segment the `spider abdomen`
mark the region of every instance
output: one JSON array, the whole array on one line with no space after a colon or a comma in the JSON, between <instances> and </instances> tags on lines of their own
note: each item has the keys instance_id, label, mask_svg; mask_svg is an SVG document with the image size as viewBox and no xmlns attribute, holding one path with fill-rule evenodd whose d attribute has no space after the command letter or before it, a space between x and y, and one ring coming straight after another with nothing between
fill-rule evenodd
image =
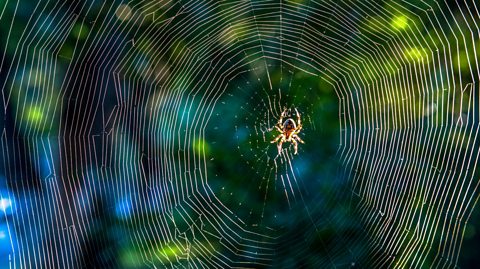
<instances>
[{"instance_id":1,"label":"spider abdomen","mask_svg":"<svg viewBox=\"0 0 480 269\"><path fill-rule=\"evenodd\" d=\"M296 129L296 125L294 120L290 119L288 119L284 122L283 126L283 130L286 137L287 135L287 137Z\"/></svg>"}]
</instances>

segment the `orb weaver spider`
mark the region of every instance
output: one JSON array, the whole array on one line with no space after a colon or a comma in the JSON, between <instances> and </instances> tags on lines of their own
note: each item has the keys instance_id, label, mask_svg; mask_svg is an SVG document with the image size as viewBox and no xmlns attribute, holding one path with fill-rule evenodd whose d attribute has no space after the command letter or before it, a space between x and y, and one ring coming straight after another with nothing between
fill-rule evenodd
<instances>
[{"instance_id":1,"label":"orb weaver spider","mask_svg":"<svg viewBox=\"0 0 480 269\"><path fill-rule=\"evenodd\" d=\"M276 138L270 142L275 143L279 141L277 145L278 150L278 154L281 154L282 148L282 144L285 142L291 142L294 146L294 154L298 154L298 145L297 141L303 144L305 143L298 135L302 129L301 116L297 109L295 108L297 119L296 123L294 119L290 118L286 119L283 123L283 119L286 115L287 109L284 110L281 114L279 120L275 126L274 126L280 133Z\"/></svg>"}]
</instances>

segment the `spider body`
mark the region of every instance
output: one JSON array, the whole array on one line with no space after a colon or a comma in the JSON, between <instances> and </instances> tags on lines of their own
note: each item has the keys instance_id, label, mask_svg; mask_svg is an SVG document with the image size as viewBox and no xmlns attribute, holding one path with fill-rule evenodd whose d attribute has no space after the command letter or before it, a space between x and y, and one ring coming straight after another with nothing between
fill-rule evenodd
<instances>
[{"instance_id":1,"label":"spider body","mask_svg":"<svg viewBox=\"0 0 480 269\"><path fill-rule=\"evenodd\" d=\"M282 130L286 137L290 137L293 132L297 129L295 121L293 119L289 118L283 123L283 127Z\"/></svg>"},{"instance_id":2,"label":"spider body","mask_svg":"<svg viewBox=\"0 0 480 269\"><path fill-rule=\"evenodd\" d=\"M284 142L291 142L294 146L294 154L298 154L298 145L297 141L301 143L305 143L298 135L302 129L301 116L297 109L295 109L297 118L297 121L291 118L287 118L284 122L283 119L286 115L286 110L283 111L275 127L280 133L276 138L270 142L275 144L278 140L277 148L279 154L281 154L282 146Z\"/></svg>"}]
</instances>

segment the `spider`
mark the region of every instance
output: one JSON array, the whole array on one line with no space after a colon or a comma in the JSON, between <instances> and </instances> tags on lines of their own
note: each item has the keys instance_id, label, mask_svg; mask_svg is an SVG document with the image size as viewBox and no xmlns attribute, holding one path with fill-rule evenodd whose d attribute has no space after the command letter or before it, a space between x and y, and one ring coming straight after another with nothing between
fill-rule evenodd
<instances>
[{"instance_id":1,"label":"spider","mask_svg":"<svg viewBox=\"0 0 480 269\"><path fill-rule=\"evenodd\" d=\"M298 135L302 129L301 116L297 109L295 108L297 118L297 122L291 118L286 119L283 123L283 119L286 115L287 108L282 112L278 122L275 127L280 133L276 138L270 142L275 143L279 141L277 145L278 153L281 154L282 146L283 142L289 142L293 143L294 147L294 154L297 154L298 150L298 145L297 141L303 143L304 142Z\"/></svg>"}]
</instances>

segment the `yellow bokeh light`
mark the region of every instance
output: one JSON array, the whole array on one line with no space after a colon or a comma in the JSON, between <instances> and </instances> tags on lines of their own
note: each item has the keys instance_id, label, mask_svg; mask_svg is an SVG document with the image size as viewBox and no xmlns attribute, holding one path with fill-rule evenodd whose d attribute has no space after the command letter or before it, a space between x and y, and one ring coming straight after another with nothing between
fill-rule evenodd
<instances>
[{"instance_id":1,"label":"yellow bokeh light","mask_svg":"<svg viewBox=\"0 0 480 269\"><path fill-rule=\"evenodd\" d=\"M391 22L391 27L396 30L403 30L407 28L408 26L408 20L407 16L403 15L398 15L393 18Z\"/></svg>"},{"instance_id":2,"label":"yellow bokeh light","mask_svg":"<svg viewBox=\"0 0 480 269\"><path fill-rule=\"evenodd\" d=\"M239 22L234 24L230 25L223 30L220 35L220 42L224 45L228 45L235 42L239 39L241 38L241 36L247 33L251 30L246 24L242 22Z\"/></svg>"},{"instance_id":3,"label":"yellow bokeh light","mask_svg":"<svg viewBox=\"0 0 480 269\"><path fill-rule=\"evenodd\" d=\"M118 19L122 21L126 21L130 19L132 15L132 10L129 5L124 4L122 4L118 6L115 13Z\"/></svg>"},{"instance_id":4,"label":"yellow bokeh light","mask_svg":"<svg viewBox=\"0 0 480 269\"><path fill-rule=\"evenodd\" d=\"M412 48L406 52L407 60L411 60L418 61L422 60L426 55L425 51L423 48L419 47L415 47L413 48Z\"/></svg>"}]
</instances>

